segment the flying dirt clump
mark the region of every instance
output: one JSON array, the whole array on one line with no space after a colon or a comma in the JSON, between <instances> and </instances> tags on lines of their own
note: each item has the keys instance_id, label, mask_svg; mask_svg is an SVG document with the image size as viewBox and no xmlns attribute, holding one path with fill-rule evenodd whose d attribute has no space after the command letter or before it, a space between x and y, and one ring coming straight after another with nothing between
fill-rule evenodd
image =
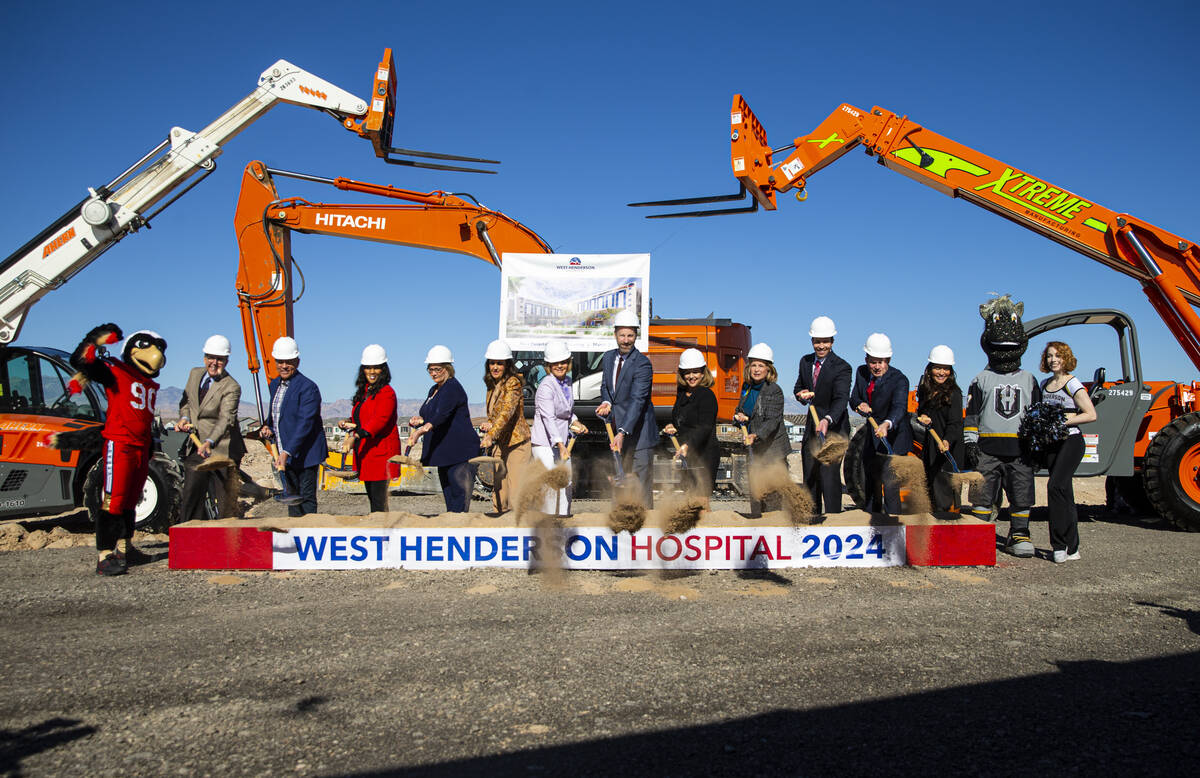
<instances>
[{"instance_id":1,"label":"flying dirt clump","mask_svg":"<svg viewBox=\"0 0 1200 778\"><path fill-rule=\"evenodd\" d=\"M608 515L609 528L615 535L622 531L627 531L631 534L636 533L644 526L647 512L642 496L642 490L636 479L629 477L623 486L617 488L614 493L612 506Z\"/></svg>"},{"instance_id":2,"label":"flying dirt clump","mask_svg":"<svg viewBox=\"0 0 1200 778\"><path fill-rule=\"evenodd\" d=\"M821 464L827 466L836 464L843 459L849 447L849 441L847 437L838 433L829 433L823 443L816 447L812 454L813 458ZM820 440L815 435L813 441Z\"/></svg>"},{"instance_id":3,"label":"flying dirt clump","mask_svg":"<svg viewBox=\"0 0 1200 778\"><path fill-rule=\"evenodd\" d=\"M523 478L516 491L515 500L515 516L517 524L522 524L527 514L531 514L531 524L535 522L544 515L541 509L546 494L566 488L570 482L570 474L566 467L561 465L548 470L540 461L531 461L524 471Z\"/></svg>"},{"instance_id":4,"label":"flying dirt clump","mask_svg":"<svg viewBox=\"0 0 1200 778\"><path fill-rule=\"evenodd\" d=\"M659 512L662 517L662 528L665 534L685 534L697 525L703 511L707 509L707 501L701 496L683 496L677 498L669 499L662 505Z\"/></svg>"},{"instance_id":5,"label":"flying dirt clump","mask_svg":"<svg viewBox=\"0 0 1200 778\"><path fill-rule=\"evenodd\" d=\"M791 522L795 525L811 524L815 514L815 504L807 488L794 482L784 465L779 464L763 467L752 472L750 481L752 495L757 501L768 495L774 493L779 494L782 500L784 509L789 515Z\"/></svg>"},{"instance_id":6,"label":"flying dirt clump","mask_svg":"<svg viewBox=\"0 0 1200 778\"><path fill-rule=\"evenodd\" d=\"M901 492L907 492L903 505L904 513L927 513L932 509L925 476L924 465L916 456L888 456L885 479Z\"/></svg>"}]
</instances>

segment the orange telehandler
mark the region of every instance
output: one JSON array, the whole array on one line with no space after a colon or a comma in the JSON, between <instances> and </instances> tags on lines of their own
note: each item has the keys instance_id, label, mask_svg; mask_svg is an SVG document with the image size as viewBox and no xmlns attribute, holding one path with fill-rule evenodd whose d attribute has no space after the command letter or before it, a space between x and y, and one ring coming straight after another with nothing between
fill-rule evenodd
<instances>
[{"instance_id":1,"label":"orange telehandler","mask_svg":"<svg viewBox=\"0 0 1200 778\"><path fill-rule=\"evenodd\" d=\"M234 222L239 248L237 291L247 354L261 416L261 395L257 376L264 363L268 381L277 375L275 363L268 356L275 338L293 335L294 265L290 244L292 232L329 235L464 254L500 267L503 253L553 253L548 244L532 230L504 214L481 205L469 196L439 191L425 193L342 178L328 178L268 168L256 160L246 166ZM714 376L720 418L729 420L737 403L744 356L750 345L749 328L726 319L651 319L648 355L655 369L652 396L657 415L668 418L676 397L676 367L682 350L694 347L703 351ZM579 352L573 354L577 413L596 430L575 448L575 457L594 456L596 447L607 454L607 439L591 411L599 404L599 366L601 353ZM366 205L315 203L296 197L279 199L274 177L289 177L404 202ZM530 413L542 353L517 351L514 355L526 384L526 410ZM580 491L586 490L591 468L581 468Z\"/></svg>"},{"instance_id":2,"label":"orange telehandler","mask_svg":"<svg viewBox=\"0 0 1200 778\"><path fill-rule=\"evenodd\" d=\"M1200 320L1192 306L1200 302L1200 252L1195 244L1130 215L1118 213L937 134L908 119L878 107L868 111L843 103L814 130L776 149L769 147L765 130L741 95L734 95L730 116L731 167L741 187L737 194L637 203L632 206L675 206L752 199L750 206L658 214L649 218L708 216L776 209L776 195L792 190L803 201L808 178L858 145L885 166L952 197L963 198L1138 280L1150 301L1196 367L1200 369ZM1089 451L1077 474L1109 476L1131 503L1146 503L1179 528L1200 532L1200 382L1144 381L1134 324L1128 315L1116 310L1090 309L1044 317L1025 323L1026 334L1033 336L1063 326L1098 323L1112 327L1118 339L1122 373L1118 381L1107 381L1102 367L1088 388L1100 417L1088 432Z\"/></svg>"}]
</instances>

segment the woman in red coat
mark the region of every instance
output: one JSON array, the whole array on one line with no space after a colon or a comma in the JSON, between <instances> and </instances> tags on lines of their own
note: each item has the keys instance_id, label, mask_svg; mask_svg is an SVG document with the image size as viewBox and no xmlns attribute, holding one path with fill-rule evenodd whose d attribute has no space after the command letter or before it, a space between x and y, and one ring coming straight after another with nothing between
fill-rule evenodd
<instances>
[{"instance_id":1,"label":"woman in red coat","mask_svg":"<svg viewBox=\"0 0 1200 778\"><path fill-rule=\"evenodd\" d=\"M388 462L389 458L401 453L397 425L397 398L390 384L391 377L385 350L380 345L372 344L364 348L357 378L351 418L340 423L341 427L349 432L348 439L353 448L355 465L359 478L366 488L371 512L388 512L388 482L399 474L399 465Z\"/></svg>"}]
</instances>

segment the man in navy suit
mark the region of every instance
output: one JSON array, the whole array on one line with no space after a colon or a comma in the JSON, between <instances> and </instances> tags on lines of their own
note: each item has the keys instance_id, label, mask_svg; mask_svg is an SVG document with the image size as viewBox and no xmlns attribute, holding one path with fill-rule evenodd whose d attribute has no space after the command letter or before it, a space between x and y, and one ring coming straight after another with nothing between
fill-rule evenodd
<instances>
[{"instance_id":1,"label":"man in navy suit","mask_svg":"<svg viewBox=\"0 0 1200 778\"><path fill-rule=\"evenodd\" d=\"M849 404L861 415L875 420L879 428L863 447L864 482L867 498L867 510L874 512L883 510L896 515L901 509L898 484L884 484L884 470L886 463L887 451L880 439L886 437L896 456L906 455L912 446L912 434L907 407L909 381L903 373L889 366L893 352L890 339L884 333L873 333L867 339L864 349L866 356L865 364L858 368Z\"/></svg>"},{"instance_id":2,"label":"man in navy suit","mask_svg":"<svg viewBox=\"0 0 1200 778\"><path fill-rule=\"evenodd\" d=\"M294 339L282 336L273 344L272 357L276 361L279 377L269 383L270 398L268 415L261 433L265 439L275 438L277 445L276 467L280 472L288 492L299 495L304 499L298 504L288 506L288 515L296 517L317 511L316 491L318 466L326 460L328 452L321 415L321 394L316 384L298 371L300 353Z\"/></svg>"},{"instance_id":3,"label":"man in navy suit","mask_svg":"<svg viewBox=\"0 0 1200 778\"><path fill-rule=\"evenodd\" d=\"M812 456L822 437L833 432L849 437L850 427L847 411L847 405L850 393L852 372L851 366L832 351L836 328L830 317L820 316L812 320L809 333L814 351L800 359L798 377L793 390L796 399L814 407L820 424L814 424L811 413L805 418L805 444L802 449L802 468L805 484L813 496L817 514L842 512L841 460L824 466Z\"/></svg>"},{"instance_id":4,"label":"man in navy suit","mask_svg":"<svg viewBox=\"0 0 1200 778\"><path fill-rule=\"evenodd\" d=\"M602 359L601 403L595 413L612 424L617 432L611 448L621 456L624 470L638 477L643 490L645 505L651 508L653 501L652 474L651 466L653 449L658 441L658 430L651 401L653 370L650 360L635 347L639 324L636 314L629 310L619 312L614 321L614 332L617 348L606 352Z\"/></svg>"}]
</instances>

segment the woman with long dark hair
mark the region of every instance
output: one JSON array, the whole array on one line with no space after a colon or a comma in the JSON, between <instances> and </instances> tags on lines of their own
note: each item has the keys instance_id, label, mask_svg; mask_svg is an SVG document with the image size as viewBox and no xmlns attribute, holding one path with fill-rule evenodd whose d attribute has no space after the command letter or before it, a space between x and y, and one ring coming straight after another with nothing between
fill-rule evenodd
<instances>
[{"instance_id":1,"label":"woman with long dark hair","mask_svg":"<svg viewBox=\"0 0 1200 778\"><path fill-rule=\"evenodd\" d=\"M516 369L512 351L503 340L495 340L490 343L485 354L484 382L487 389L486 400L487 419L479 426L484 435L480 446L490 455L500 458L503 477L493 477L493 506L497 513L510 510L513 496L531 456L531 431L523 412L523 382Z\"/></svg>"},{"instance_id":2,"label":"woman with long dark hair","mask_svg":"<svg viewBox=\"0 0 1200 778\"><path fill-rule=\"evenodd\" d=\"M917 421L926 428L922 444L922 455L928 487L935 511L955 511L959 509L959 497L948 478L938 476L944 472L954 472L948 456L958 463L964 462L962 391L956 382L953 351L946 345L937 345L929 352L928 363L917 387ZM942 444L936 443L932 433L936 433Z\"/></svg>"},{"instance_id":3,"label":"woman with long dark hair","mask_svg":"<svg viewBox=\"0 0 1200 778\"><path fill-rule=\"evenodd\" d=\"M384 348L376 343L364 348L355 384L356 390L352 400L353 406L350 419L341 422L339 426L346 430L348 446L353 451L355 468L366 489L371 513L388 511L388 483L398 475L398 466L389 462L389 458L400 453L399 437L397 427L397 398L390 384L391 376Z\"/></svg>"}]
</instances>

